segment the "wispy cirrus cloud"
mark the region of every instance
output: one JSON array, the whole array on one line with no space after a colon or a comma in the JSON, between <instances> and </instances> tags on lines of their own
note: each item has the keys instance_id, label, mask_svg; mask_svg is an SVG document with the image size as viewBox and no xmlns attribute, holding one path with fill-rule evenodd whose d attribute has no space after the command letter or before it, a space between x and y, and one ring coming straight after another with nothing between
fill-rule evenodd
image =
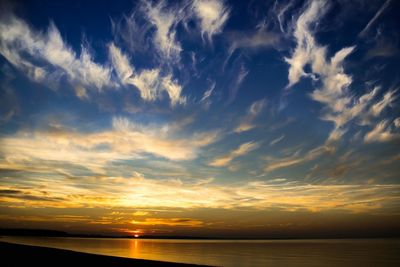
<instances>
[{"instance_id":1,"label":"wispy cirrus cloud","mask_svg":"<svg viewBox=\"0 0 400 267\"><path fill-rule=\"evenodd\" d=\"M65 43L54 23L50 23L47 33L36 30L31 27L23 20L11 14L3 17L0 21L0 53L16 68L24 72L32 79L36 81L42 81L48 78L55 79L62 77L66 77L73 86L83 86L100 90L105 87L113 86L111 79L111 70L108 66L104 66L93 61L93 57L89 52L88 48L82 45L82 49L79 56L74 52L72 48Z\"/></svg>"},{"instance_id":2,"label":"wispy cirrus cloud","mask_svg":"<svg viewBox=\"0 0 400 267\"><path fill-rule=\"evenodd\" d=\"M235 71L235 78L230 82L229 87L229 95L226 104L228 105L232 103L236 98L238 92L242 84L249 73L249 71L245 66L243 63L239 63L239 64Z\"/></svg>"},{"instance_id":3,"label":"wispy cirrus cloud","mask_svg":"<svg viewBox=\"0 0 400 267\"><path fill-rule=\"evenodd\" d=\"M396 140L400 140L400 133L396 132L394 132L393 128L398 128L398 121L395 120L392 124L387 120L382 120L384 121L379 122L374 128L365 135L364 140L366 143L377 142L386 142Z\"/></svg>"},{"instance_id":4,"label":"wispy cirrus cloud","mask_svg":"<svg viewBox=\"0 0 400 267\"><path fill-rule=\"evenodd\" d=\"M270 142L270 146L272 146L278 143L284 139L285 137L285 136L283 133L282 135L274 139Z\"/></svg>"},{"instance_id":5,"label":"wispy cirrus cloud","mask_svg":"<svg viewBox=\"0 0 400 267\"><path fill-rule=\"evenodd\" d=\"M388 7L390 4L391 0L386 0L379 9L368 23L358 35L360 37L365 37L370 28L375 22L382 14Z\"/></svg>"},{"instance_id":6,"label":"wispy cirrus cloud","mask_svg":"<svg viewBox=\"0 0 400 267\"><path fill-rule=\"evenodd\" d=\"M169 60L178 61L180 60L180 53L182 49L180 43L176 39L176 28L178 23L183 19L182 15L182 11L178 8L168 8L165 1L159 1L156 5L148 1L142 1L140 6L144 15L146 16L150 23L154 26L155 30L153 42L158 51L162 57Z\"/></svg>"},{"instance_id":7,"label":"wispy cirrus cloud","mask_svg":"<svg viewBox=\"0 0 400 267\"><path fill-rule=\"evenodd\" d=\"M3 184L0 188L0 197L2 206L9 205L16 207L29 207L40 204L42 208L61 207L81 208L90 207L97 207L119 209L127 208L142 209L150 209L181 210L199 208L213 208L232 209L245 208L255 210L264 210L268 208L285 211L328 211L333 209L359 213L369 212L369 214L391 212L395 207L400 197L398 184L379 184L375 185L367 184L308 184L295 181L288 182L284 179L268 182L258 180L231 184L219 184L209 180L199 183L176 179L161 180L135 176L128 178L108 176L102 176L100 184L97 179L92 179L88 177L81 177L79 182L73 179L61 179L62 183L55 181L48 183L44 180L32 181L28 188L21 189L17 185L9 186ZM199 220L185 217L182 221L178 218L155 218L151 213L133 221L134 215L130 216L132 224L152 224L165 225L169 224L200 225ZM87 186L82 186L83 182Z\"/></svg>"},{"instance_id":8,"label":"wispy cirrus cloud","mask_svg":"<svg viewBox=\"0 0 400 267\"><path fill-rule=\"evenodd\" d=\"M210 106L212 103L211 97L214 91L216 84L214 81L210 86L204 93L200 101L203 105L204 109L208 110Z\"/></svg>"},{"instance_id":9,"label":"wispy cirrus cloud","mask_svg":"<svg viewBox=\"0 0 400 267\"><path fill-rule=\"evenodd\" d=\"M122 52L113 42L109 46L109 56L119 79L122 84L135 86L139 91L141 98L147 101L153 101L162 97L162 92L166 92L170 98L171 106L174 106L178 104L183 104L187 101L185 97L181 96L182 88L178 82L172 78L172 74L162 75L160 69L146 69L139 72L135 72L134 68L131 64L128 56L122 53Z\"/></svg>"},{"instance_id":10,"label":"wispy cirrus cloud","mask_svg":"<svg viewBox=\"0 0 400 267\"><path fill-rule=\"evenodd\" d=\"M264 167L264 171L269 172L301 164L315 160L319 157L325 155L329 155L335 152L335 148L331 146L325 145L321 145L305 153L301 154L301 150L298 150L288 156L280 157L272 157L268 156L266 157L267 163Z\"/></svg>"},{"instance_id":11,"label":"wispy cirrus cloud","mask_svg":"<svg viewBox=\"0 0 400 267\"><path fill-rule=\"evenodd\" d=\"M223 0L194 0L192 5L194 12L198 19L200 23L200 27L203 39L205 35L210 43L213 36L221 32L225 24L229 18L230 10L227 6Z\"/></svg>"},{"instance_id":12,"label":"wispy cirrus cloud","mask_svg":"<svg viewBox=\"0 0 400 267\"><path fill-rule=\"evenodd\" d=\"M48 163L50 167L55 163L71 164L89 169L95 173L103 173L107 163L119 160L124 160L138 158L148 155L176 161L195 159L201 149L217 140L217 134L209 132L195 133L187 138L175 138L176 131L180 127L172 125L168 127L156 125L152 126L140 125L122 117L114 117L112 123L112 129L89 133L82 133L60 129L56 131L23 131L11 136L6 136L0 139L1 148L0 152L2 156L1 164L2 168L10 169L27 170L41 161L44 168Z\"/></svg>"},{"instance_id":13,"label":"wispy cirrus cloud","mask_svg":"<svg viewBox=\"0 0 400 267\"><path fill-rule=\"evenodd\" d=\"M46 32L42 32L31 27L23 20L11 14L0 21L1 32L0 37L0 52L13 66L22 71L33 80L49 84L60 81L64 76L68 79L77 97L83 100L89 99L89 93L91 89L101 90L105 88L114 88L120 83L124 85L130 84L135 86L139 91L142 98L147 101L153 101L162 97L162 92L166 92L170 99L172 106L186 103L186 98L181 96L182 86L172 76L159 68L145 69L137 72L130 62L130 58L126 55L112 42L107 48L112 65L95 63L88 49L82 45L82 50L79 56L62 38L56 26L52 22ZM112 75L114 69L120 82L114 80Z\"/></svg>"},{"instance_id":14,"label":"wispy cirrus cloud","mask_svg":"<svg viewBox=\"0 0 400 267\"><path fill-rule=\"evenodd\" d=\"M233 131L237 133L245 132L255 128L256 126L254 123L254 121L257 117L262 111L266 105L267 101L266 99L261 99L252 103L248 109L246 115L239 119L239 123L235 128Z\"/></svg>"},{"instance_id":15,"label":"wispy cirrus cloud","mask_svg":"<svg viewBox=\"0 0 400 267\"><path fill-rule=\"evenodd\" d=\"M231 151L227 154L216 158L208 164L211 166L216 167L223 167L228 166L231 162L232 161L238 157L245 155L249 153L254 150L258 149L261 145L261 143L257 142L249 142L241 144L238 148L237 148Z\"/></svg>"},{"instance_id":16,"label":"wispy cirrus cloud","mask_svg":"<svg viewBox=\"0 0 400 267\"><path fill-rule=\"evenodd\" d=\"M250 32L246 31L247 32L241 31L232 31L227 34L230 45L228 52L228 56L225 62L227 62L232 55L236 50L241 49L251 51L257 51L261 49L272 48L277 48L281 42L281 35L273 31L267 29L266 25L262 25L255 30Z\"/></svg>"},{"instance_id":17,"label":"wispy cirrus cloud","mask_svg":"<svg viewBox=\"0 0 400 267\"><path fill-rule=\"evenodd\" d=\"M190 218L146 218L146 219L139 221L141 220L134 220L131 222L132 224L143 225L153 225L172 226L176 226L197 227L201 227L205 224L201 220Z\"/></svg>"},{"instance_id":18,"label":"wispy cirrus cloud","mask_svg":"<svg viewBox=\"0 0 400 267\"><path fill-rule=\"evenodd\" d=\"M284 58L290 67L288 77L289 82L288 89L295 84L303 77L309 77L320 84L317 87L310 95L312 99L324 105L324 114L320 117L324 120L331 121L336 125L328 137L328 141L334 141L340 139L347 130L345 127L349 122L355 119L367 121L364 115L369 114L373 117L378 117L384 108L388 107L393 102L395 90L388 91L380 102L376 102L376 94L380 87L378 87L358 97L353 95L349 89L353 81L351 75L347 74L344 69L344 60L355 50L355 46L342 48L338 51L328 60L327 55L328 47L319 45L314 36L315 28L320 19L329 10L329 3L325 1L310 1L306 3L306 8L295 22L293 34L297 44L290 58ZM310 65L311 69L310 73L305 72L306 65Z\"/></svg>"}]
</instances>

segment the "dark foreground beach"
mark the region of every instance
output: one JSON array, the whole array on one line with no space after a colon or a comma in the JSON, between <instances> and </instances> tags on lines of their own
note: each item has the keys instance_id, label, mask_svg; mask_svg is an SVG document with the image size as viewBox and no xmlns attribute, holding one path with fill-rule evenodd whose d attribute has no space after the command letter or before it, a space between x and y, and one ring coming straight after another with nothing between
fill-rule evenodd
<instances>
[{"instance_id":1,"label":"dark foreground beach","mask_svg":"<svg viewBox=\"0 0 400 267\"><path fill-rule=\"evenodd\" d=\"M5 242L0 242L0 265L5 267L22 266L35 266L39 267L46 266L89 266L104 267L109 266L113 267L138 266L163 266L161 267L170 266L180 266L184 267L189 266L201 266L199 265L185 264L146 260L125 258L91 254L59 249L24 245L7 243Z\"/></svg>"}]
</instances>

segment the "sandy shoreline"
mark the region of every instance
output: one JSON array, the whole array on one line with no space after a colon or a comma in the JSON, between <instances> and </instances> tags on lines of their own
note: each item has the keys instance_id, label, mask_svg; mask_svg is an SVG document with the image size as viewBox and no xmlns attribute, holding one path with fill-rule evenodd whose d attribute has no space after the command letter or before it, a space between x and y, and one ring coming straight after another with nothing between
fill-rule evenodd
<instances>
[{"instance_id":1,"label":"sandy shoreline","mask_svg":"<svg viewBox=\"0 0 400 267\"><path fill-rule=\"evenodd\" d=\"M97 267L108 266L116 267L121 266L181 266L201 266L203 265L198 265L157 261L108 256L92 254L60 249L16 244L4 242L0 242L1 265L6 267L19 266L89 266L93 266Z\"/></svg>"}]
</instances>

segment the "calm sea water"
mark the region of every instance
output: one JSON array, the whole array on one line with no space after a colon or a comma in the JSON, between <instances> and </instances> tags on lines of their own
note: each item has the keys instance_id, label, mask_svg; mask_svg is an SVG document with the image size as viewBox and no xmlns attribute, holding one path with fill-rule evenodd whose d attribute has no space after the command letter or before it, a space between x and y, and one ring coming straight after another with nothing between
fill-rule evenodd
<instances>
[{"instance_id":1,"label":"calm sea water","mask_svg":"<svg viewBox=\"0 0 400 267\"><path fill-rule=\"evenodd\" d=\"M2 237L0 240L8 242L58 248L90 253L124 257L156 260L210 265L217 266L400 266L400 239L369 239L325 240L191 240L137 239L77 238L57 238L51 237L47 238L29 237Z\"/></svg>"}]
</instances>

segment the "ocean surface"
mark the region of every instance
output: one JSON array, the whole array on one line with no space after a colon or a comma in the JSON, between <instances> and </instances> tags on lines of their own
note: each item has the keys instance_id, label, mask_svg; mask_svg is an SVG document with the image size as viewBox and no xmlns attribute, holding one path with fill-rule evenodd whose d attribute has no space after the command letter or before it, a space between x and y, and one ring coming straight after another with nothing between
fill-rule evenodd
<instances>
[{"instance_id":1,"label":"ocean surface","mask_svg":"<svg viewBox=\"0 0 400 267\"><path fill-rule=\"evenodd\" d=\"M364 266L400 266L400 239L342 239L288 240L204 240L150 239L81 238L35 237L1 237L0 241L72 250L82 252L123 257L198 264L217 266Z\"/></svg>"}]
</instances>

